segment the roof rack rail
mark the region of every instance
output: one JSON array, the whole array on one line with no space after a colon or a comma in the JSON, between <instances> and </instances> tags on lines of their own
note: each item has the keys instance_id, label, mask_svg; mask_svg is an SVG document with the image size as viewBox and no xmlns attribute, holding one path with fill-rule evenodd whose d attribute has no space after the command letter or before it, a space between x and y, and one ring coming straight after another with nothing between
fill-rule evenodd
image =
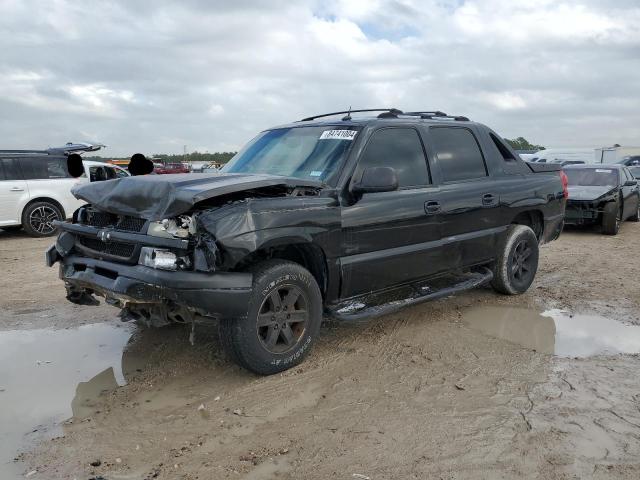
<instances>
[{"instance_id":1,"label":"roof rack rail","mask_svg":"<svg viewBox=\"0 0 640 480\"><path fill-rule=\"evenodd\" d=\"M304 118L299 121L311 121L320 118L342 114L347 114L343 119L344 121L351 119L350 113L373 112L382 112L391 113L395 115L402 114L402 111L395 108L383 108L381 109L362 109L342 111L335 112L317 115L309 117Z\"/></svg>"},{"instance_id":2,"label":"roof rack rail","mask_svg":"<svg viewBox=\"0 0 640 480\"><path fill-rule=\"evenodd\" d=\"M48 154L48 151L44 150L0 150L0 155L24 154Z\"/></svg>"},{"instance_id":3,"label":"roof rack rail","mask_svg":"<svg viewBox=\"0 0 640 480\"><path fill-rule=\"evenodd\" d=\"M363 109L343 111L328 113L304 118L299 121L311 121L320 118L343 114L347 114L341 120L346 121L351 120L351 113L366 112L381 112L376 118L397 118L400 116L411 116L418 117L422 119L450 119L456 121L469 121L469 118L464 116L457 116L449 115L441 111L422 111L404 112L395 108L388 108L384 109Z\"/></svg>"},{"instance_id":4,"label":"roof rack rail","mask_svg":"<svg viewBox=\"0 0 640 480\"><path fill-rule=\"evenodd\" d=\"M418 111L414 112L406 112L402 114L412 116L420 116L420 118L427 119L439 118L448 119L452 119L456 121L469 121L469 118L464 116L459 116L449 115L443 112L439 111L428 112L426 111Z\"/></svg>"}]
</instances>

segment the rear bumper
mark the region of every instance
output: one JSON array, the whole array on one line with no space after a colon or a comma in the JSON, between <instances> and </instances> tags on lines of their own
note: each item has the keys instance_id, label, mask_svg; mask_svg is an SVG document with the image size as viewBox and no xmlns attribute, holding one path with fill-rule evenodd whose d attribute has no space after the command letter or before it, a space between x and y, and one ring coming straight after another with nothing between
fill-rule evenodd
<instances>
[{"instance_id":1,"label":"rear bumper","mask_svg":"<svg viewBox=\"0 0 640 480\"><path fill-rule=\"evenodd\" d=\"M171 301L179 305L193 308L203 315L218 317L239 317L247 315L247 307L252 287L252 274L231 272L205 273L177 271L163 271L140 265L126 265L89 258L71 255L63 258L57 257L60 261L60 278L75 289L87 290L111 300L116 300L121 303L130 303L159 304Z\"/></svg>"},{"instance_id":2,"label":"rear bumper","mask_svg":"<svg viewBox=\"0 0 640 480\"><path fill-rule=\"evenodd\" d=\"M544 221L544 226L542 242L540 243L547 243L556 240L560 235L563 229L564 223L564 214L561 214L549 217L546 217Z\"/></svg>"},{"instance_id":3,"label":"rear bumper","mask_svg":"<svg viewBox=\"0 0 640 480\"><path fill-rule=\"evenodd\" d=\"M571 225L585 225L597 223L600 223L602 211L602 208L598 205L592 202L572 201L568 201L565 213L565 223Z\"/></svg>"}]
</instances>

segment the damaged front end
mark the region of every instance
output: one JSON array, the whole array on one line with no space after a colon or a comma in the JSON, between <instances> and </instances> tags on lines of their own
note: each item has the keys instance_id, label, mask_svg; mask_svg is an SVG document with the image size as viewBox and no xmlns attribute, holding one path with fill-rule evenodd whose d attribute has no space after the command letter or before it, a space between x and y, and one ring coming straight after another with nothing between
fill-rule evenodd
<instances>
[{"instance_id":1,"label":"damaged front end","mask_svg":"<svg viewBox=\"0 0 640 480\"><path fill-rule=\"evenodd\" d=\"M242 258L259 249L259 243L271 242L270 234L287 243L293 240L292 236L281 237L284 227L304 236L323 229L292 226L298 224L308 225L309 214L325 210L335 200L317 197L321 186L318 182L265 175L164 175L130 177L84 185L73 190L74 195L88 203L74 213L72 222L56 222L61 233L47 254L47 265L60 264L60 276L67 286L67 297L71 302L84 305L96 304L96 296L123 310L122 317L156 325L172 322L189 322L204 318L236 318L246 316L252 285L252 274L238 266Z\"/></svg>"},{"instance_id":2,"label":"damaged front end","mask_svg":"<svg viewBox=\"0 0 640 480\"><path fill-rule=\"evenodd\" d=\"M123 215L111 214L86 205L74 214L73 223L58 222L61 232L56 242L47 252L47 265L60 262L60 277L65 283L68 301L83 305L98 305L96 296L103 297L107 303L122 309L121 316L123 320L136 320L155 326L176 322L185 323L212 317L237 317L245 315L252 282L251 273L218 271L220 253L215 240L210 233L197 228L197 215L184 215L160 221L151 221Z\"/></svg>"}]
</instances>

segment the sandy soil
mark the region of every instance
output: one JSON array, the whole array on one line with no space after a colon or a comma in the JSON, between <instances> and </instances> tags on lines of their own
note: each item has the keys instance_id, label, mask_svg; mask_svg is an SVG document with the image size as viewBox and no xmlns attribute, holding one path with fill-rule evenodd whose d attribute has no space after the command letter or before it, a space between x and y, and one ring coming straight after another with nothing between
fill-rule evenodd
<instances>
[{"instance_id":1,"label":"sandy soil","mask_svg":"<svg viewBox=\"0 0 640 480\"><path fill-rule=\"evenodd\" d=\"M198 330L196 346L188 344L188 330L179 326L156 330L137 329L121 359L128 384L101 396L92 415L65 424L63 437L42 443L21 456L25 471L37 471L31 478L182 479L266 479L270 478L349 479L445 478L450 479L511 478L640 478L640 358L636 355L558 358L469 329L461 320L468 308L480 305L524 307L540 311L557 306L575 312L596 313L628 323L640 324L635 255L640 234L640 224L625 223L618 237L605 237L594 231L568 231L558 241L543 247L538 278L527 294L517 297L500 296L487 289L476 290L360 324L325 323L319 344L301 367L272 377L256 377L230 363L220 352L214 328ZM0 234L0 254L5 272L0 281L0 324L3 329L68 328L91 322L116 322L116 310L109 307L78 307L67 303L56 272L43 266L42 252L51 240L31 240L19 234ZM100 466L89 465L99 458Z\"/></svg>"}]
</instances>

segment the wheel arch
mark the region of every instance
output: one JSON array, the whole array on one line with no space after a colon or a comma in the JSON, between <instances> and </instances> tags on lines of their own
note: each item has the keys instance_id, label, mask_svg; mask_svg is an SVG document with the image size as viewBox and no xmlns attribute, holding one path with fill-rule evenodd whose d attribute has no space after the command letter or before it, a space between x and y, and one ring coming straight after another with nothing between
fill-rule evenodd
<instances>
[{"instance_id":1,"label":"wheel arch","mask_svg":"<svg viewBox=\"0 0 640 480\"><path fill-rule=\"evenodd\" d=\"M512 220L509 224L525 225L530 227L534 232L536 236L539 241L543 238L544 230L544 217L543 213L539 210L534 209L532 210L528 210L518 213Z\"/></svg>"},{"instance_id":2,"label":"wheel arch","mask_svg":"<svg viewBox=\"0 0 640 480\"><path fill-rule=\"evenodd\" d=\"M55 199L50 197L42 196L30 199L23 207L21 215L21 220L23 217L25 212L29 207L31 205L38 202L46 202L50 203L54 205L59 209L62 214L62 219L66 218L66 213L61 203Z\"/></svg>"},{"instance_id":3,"label":"wheel arch","mask_svg":"<svg viewBox=\"0 0 640 480\"><path fill-rule=\"evenodd\" d=\"M264 245L247 255L238 262L233 270L244 270L255 264L268 259L274 259L287 260L298 264L305 268L314 276L324 299L326 296L328 285L328 270L326 256L322 248L316 244L306 241L296 241L292 242L275 241Z\"/></svg>"}]
</instances>

